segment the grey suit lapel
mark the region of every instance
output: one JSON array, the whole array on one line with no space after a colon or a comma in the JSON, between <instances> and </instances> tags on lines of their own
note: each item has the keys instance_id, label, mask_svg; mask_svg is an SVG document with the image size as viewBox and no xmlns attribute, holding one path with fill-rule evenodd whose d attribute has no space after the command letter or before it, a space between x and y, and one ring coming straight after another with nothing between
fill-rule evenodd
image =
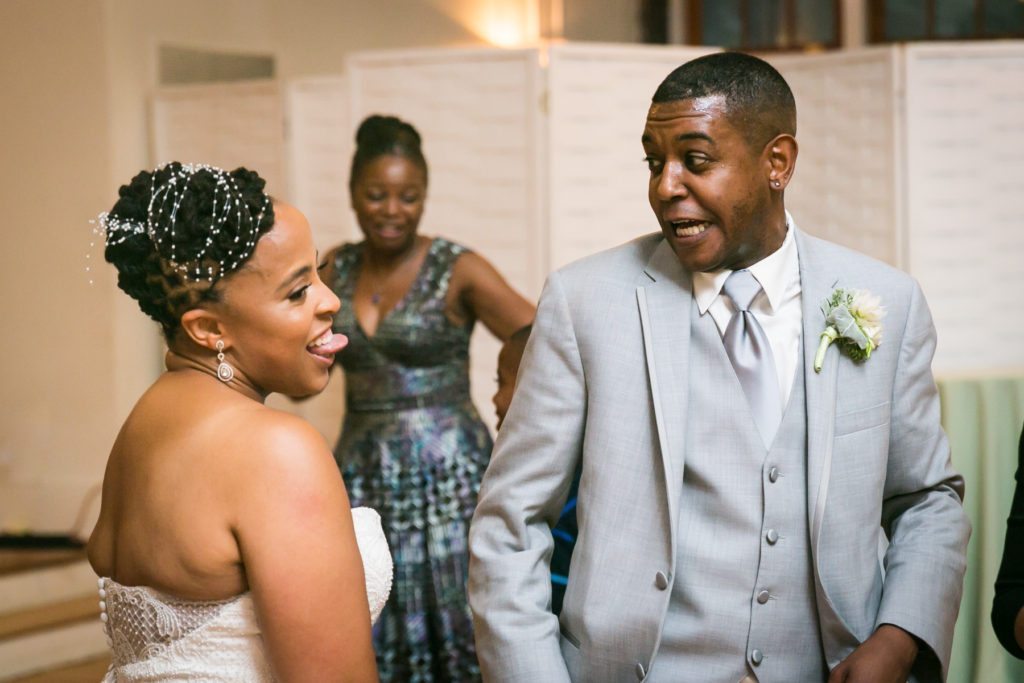
<instances>
[{"instance_id":1,"label":"grey suit lapel","mask_svg":"<svg viewBox=\"0 0 1024 683\"><path fill-rule=\"evenodd\" d=\"M808 459L807 464L808 517L810 524L811 548L816 562L821 529L831 471L837 393L838 351L831 347L827 353L820 373L814 373L813 361L825 322L820 307L832 292L836 275L827 271L827 267L803 234L797 231L795 235L798 252L802 291L803 357L805 381Z\"/></svg>"},{"instance_id":2,"label":"grey suit lapel","mask_svg":"<svg viewBox=\"0 0 1024 683\"><path fill-rule=\"evenodd\" d=\"M820 631L826 653L850 652L858 643L837 611L822 578L822 566L826 561L820 548L824 515L832 468L835 419L838 399L837 384L840 361L838 350L833 344L826 353L821 372L814 373L813 362L825 320L819 306L829 297L838 279L833 267L815 246L814 241L795 231L801 275L805 388L807 424L807 468L808 516ZM832 668L838 663L838 659L829 659Z\"/></svg>"},{"instance_id":3,"label":"grey suit lapel","mask_svg":"<svg viewBox=\"0 0 1024 683\"><path fill-rule=\"evenodd\" d=\"M692 295L690 276L682 267L668 243L661 241L647 264L636 291L644 339L644 348L667 490L673 559L675 555L675 530L684 464L685 419L687 414L690 323L690 310Z\"/></svg>"}]
</instances>

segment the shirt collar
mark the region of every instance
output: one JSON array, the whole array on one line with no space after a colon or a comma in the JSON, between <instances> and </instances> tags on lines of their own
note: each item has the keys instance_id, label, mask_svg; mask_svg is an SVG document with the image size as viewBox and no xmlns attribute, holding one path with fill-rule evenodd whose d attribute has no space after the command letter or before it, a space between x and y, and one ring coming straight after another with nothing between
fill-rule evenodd
<instances>
[{"instance_id":1,"label":"shirt collar","mask_svg":"<svg viewBox=\"0 0 1024 683\"><path fill-rule=\"evenodd\" d=\"M782 245L774 252L748 268L760 284L765 293L772 313L782 304L790 285L795 280L799 284L799 267L794 235L794 223L787 210L786 215L787 231ZM692 275L693 292L701 315L705 313L718 297L725 282L733 270L720 270L708 272L697 272Z\"/></svg>"}]
</instances>

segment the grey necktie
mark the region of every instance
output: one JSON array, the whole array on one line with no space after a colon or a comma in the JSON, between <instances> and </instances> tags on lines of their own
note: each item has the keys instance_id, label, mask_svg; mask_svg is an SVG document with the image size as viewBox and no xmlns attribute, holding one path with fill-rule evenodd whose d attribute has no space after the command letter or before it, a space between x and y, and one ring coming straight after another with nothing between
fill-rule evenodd
<instances>
[{"instance_id":1,"label":"grey necktie","mask_svg":"<svg viewBox=\"0 0 1024 683\"><path fill-rule=\"evenodd\" d=\"M747 398L757 427L765 444L769 448L780 423L782 414L777 375L772 351L766 334L748 308L762 288L749 270L739 270L730 274L723 286L723 291L732 301L737 310L732 316L724 334L723 343Z\"/></svg>"}]
</instances>

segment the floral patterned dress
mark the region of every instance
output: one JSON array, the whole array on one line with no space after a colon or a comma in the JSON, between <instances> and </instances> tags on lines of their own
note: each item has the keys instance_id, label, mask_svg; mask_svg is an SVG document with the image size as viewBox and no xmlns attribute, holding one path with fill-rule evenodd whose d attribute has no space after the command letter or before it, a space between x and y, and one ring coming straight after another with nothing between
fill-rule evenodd
<instances>
[{"instance_id":1,"label":"floral patterned dress","mask_svg":"<svg viewBox=\"0 0 1024 683\"><path fill-rule=\"evenodd\" d=\"M394 560L395 572L392 594L373 632L381 681L472 681L480 678L466 593L468 569L467 535L481 480L491 454L492 439L471 401L469 391L469 343L474 321L458 327L445 316L445 299L454 262L467 249L441 238L434 238L416 279L403 299L381 320L374 336L367 336L355 317L352 301L364 244L345 244L336 254L334 264L338 277L334 288L342 303L333 328L349 337L350 343L337 357L345 371L347 407L342 434L335 452L353 506L369 506L379 511Z\"/></svg>"}]
</instances>

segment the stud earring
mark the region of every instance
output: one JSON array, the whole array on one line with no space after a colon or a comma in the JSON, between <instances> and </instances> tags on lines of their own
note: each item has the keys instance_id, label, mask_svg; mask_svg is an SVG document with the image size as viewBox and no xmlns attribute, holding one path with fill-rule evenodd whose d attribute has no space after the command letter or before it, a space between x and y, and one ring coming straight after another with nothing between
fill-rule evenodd
<instances>
[{"instance_id":1,"label":"stud earring","mask_svg":"<svg viewBox=\"0 0 1024 683\"><path fill-rule=\"evenodd\" d=\"M230 382L234 376L234 370L225 360L224 350L225 346L223 340L218 340L216 343L218 365L217 368L217 378L224 382Z\"/></svg>"},{"instance_id":2,"label":"stud earring","mask_svg":"<svg viewBox=\"0 0 1024 683\"><path fill-rule=\"evenodd\" d=\"M781 186L781 182L778 180L774 180L772 183L772 185L776 188L780 188Z\"/></svg>"}]
</instances>

